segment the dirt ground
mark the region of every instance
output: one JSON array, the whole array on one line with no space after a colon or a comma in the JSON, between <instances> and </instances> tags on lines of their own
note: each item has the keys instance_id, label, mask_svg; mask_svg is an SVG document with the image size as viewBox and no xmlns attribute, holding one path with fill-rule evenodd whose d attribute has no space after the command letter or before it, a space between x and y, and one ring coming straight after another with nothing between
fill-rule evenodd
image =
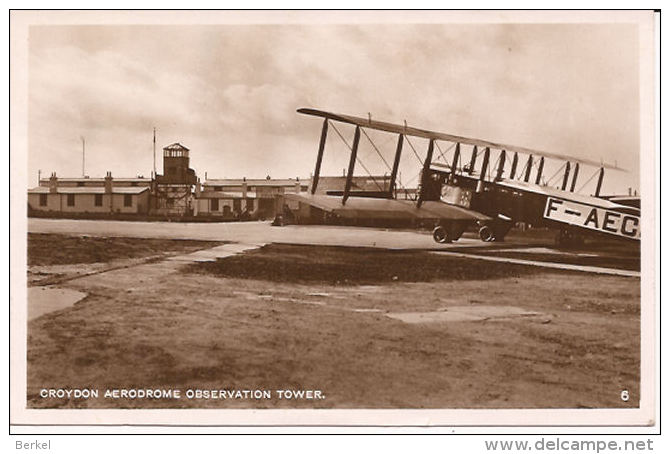
<instances>
[{"instance_id":1,"label":"dirt ground","mask_svg":"<svg viewBox=\"0 0 670 454\"><path fill-rule=\"evenodd\" d=\"M497 264L418 252L399 252L317 247L268 246L207 265L158 260L69 280L61 286L89 294L74 306L36 318L28 324L28 406L34 408L74 407L91 408L575 408L633 407L639 406L640 354L640 279ZM107 399L41 398L40 389L92 388L101 390L121 388L228 390L272 390L272 399ZM465 307L515 307L533 315L520 317L489 317L477 321L409 323L387 316L391 313L436 312ZM324 399L277 399L277 390L319 390ZM346 275L347 282L336 277L347 272L346 263L370 270L367 274ZM277 273L258 273L259 262L265 270L280 269ZM626 403L619 396L627 389L631 397Z\"/></svg>"}]
</instances>

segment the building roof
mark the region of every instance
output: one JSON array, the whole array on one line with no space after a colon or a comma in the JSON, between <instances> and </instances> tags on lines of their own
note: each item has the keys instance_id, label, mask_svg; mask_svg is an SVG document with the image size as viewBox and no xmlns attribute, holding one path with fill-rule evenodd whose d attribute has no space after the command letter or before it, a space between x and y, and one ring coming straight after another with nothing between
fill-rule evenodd
<instances>
[{"instance_id":1,"label":"building roof","mask_svg":"<svg viewBox=\"0 0 670 454\"><path fill-rule=\"evenodd\" d=\"M203 191L198 198L205 199L212 199L217 198L224 199L245 198L245 196L242 192L228 191ZM246 191L246 198L256 198L256 191Z\"/></svg>"},{"instance_id":2,"label":"building roof","mask_svg":"<svg viewBox=\"0 0 670 454\"><path fill-rule=\"evenodd\" d=\"M105 188L103 187L57 187L57 194L105 194ZM150 189L147 187L112 187L112 194L139 194ZM50 193L50 187L40 186L28 190L28 194L46 194Z\"/></svg>"},{"instance_id":3,"label":"building roof","mask_svg":"<svg viewBox=\"0 0 670 454\"><path fill-rule=\"evenodd\" d=\"M169 145L163 148L163 150L174 151L188 151L190 150L178 142Z\"/></svg>"},{"instance_id":4,"label":"building roof","mask_svg":"<svg viewBox=\"0 0 670 454\"><path fill-rule=\"evenodd\" d=\"M105 177L98 177L94 178L82 177L67 178L57 177L57 181L62 182L84 182L105 183ZM146 177L120 178L112 177L113 182L141 182L150 183L153 179ZM49 183L50 179L49 177L43 178L40 179L40 183Z\"/></svg>"},{"instance_id":5,"label":"building roof","mask_svg":"<svg viewBox=\"0 0 670 454\"><path fill-rule=\"evenodd\" d=\"M296 183L300 183L303 186L309 186L309 179L302 180L292 179L215 179L207 179L203 184L206 186L240 186L245 183L249 186L278 187L288 186L293 187Z\"/></svg>"}]
</instances>

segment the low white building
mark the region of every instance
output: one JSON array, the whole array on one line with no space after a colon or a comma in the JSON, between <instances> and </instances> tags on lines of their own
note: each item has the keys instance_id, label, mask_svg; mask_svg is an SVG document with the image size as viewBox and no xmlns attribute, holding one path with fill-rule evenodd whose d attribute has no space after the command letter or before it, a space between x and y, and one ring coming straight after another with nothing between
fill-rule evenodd
<instances>
[{"instance_id":1,"label":"low white building","mask_svg":"<svg viewBox=\"0 0 670 454\"><path fill-rule=\"evenodd\" d=\"M145 214L149 211L150 195L150 185L124 185L132 182L119 182L123 186L117 186L109 173L102 181L102 185L92 182L86 185L79 185L72 181L67 181L63 187L54 173L49 180L49 186L39 186L28 190L28 209L37 212L74 213L122 213Z\"/></svg>"}]
</instances>

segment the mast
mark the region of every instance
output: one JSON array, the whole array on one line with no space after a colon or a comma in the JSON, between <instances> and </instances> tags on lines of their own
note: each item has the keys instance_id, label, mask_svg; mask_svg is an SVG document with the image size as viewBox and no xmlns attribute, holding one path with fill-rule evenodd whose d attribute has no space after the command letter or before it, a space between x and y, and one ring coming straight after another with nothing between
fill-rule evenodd
<instances>
[{"instance_id":1,"label":"mast","mask_svg":"<svg viewBox=\"0 0 670 454\"><path fill-rule=\"evenodd\" d=\"M82 135L81 137L82 145L82 177L85 177L85 139Z\"/></svg>"},{"instance_id":2,"label":"mast","mask_svg":"<svg viewBox=\"0 0 670 454\"><path fill-rule=\"evenodd\" d=\"M153 173L154 179L156 176L156 129L154 126L153 131Z\"/></svg>"}]
</instances>

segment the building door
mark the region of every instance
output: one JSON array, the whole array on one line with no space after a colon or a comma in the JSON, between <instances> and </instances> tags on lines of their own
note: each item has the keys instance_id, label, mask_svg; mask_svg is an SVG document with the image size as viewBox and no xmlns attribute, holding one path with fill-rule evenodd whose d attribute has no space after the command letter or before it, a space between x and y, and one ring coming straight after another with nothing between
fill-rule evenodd
<instances>
[{"instance_id":1,"label":"building door","mask_svg":"<svg viewBox=\"0 0 670 454\"><path fill-rule=\"evenodd\" d=\"M275 202L273 198L260 198L259 201L259 216L262 218L273 218L275 215Z\"/></svg>"}]
</instances>

